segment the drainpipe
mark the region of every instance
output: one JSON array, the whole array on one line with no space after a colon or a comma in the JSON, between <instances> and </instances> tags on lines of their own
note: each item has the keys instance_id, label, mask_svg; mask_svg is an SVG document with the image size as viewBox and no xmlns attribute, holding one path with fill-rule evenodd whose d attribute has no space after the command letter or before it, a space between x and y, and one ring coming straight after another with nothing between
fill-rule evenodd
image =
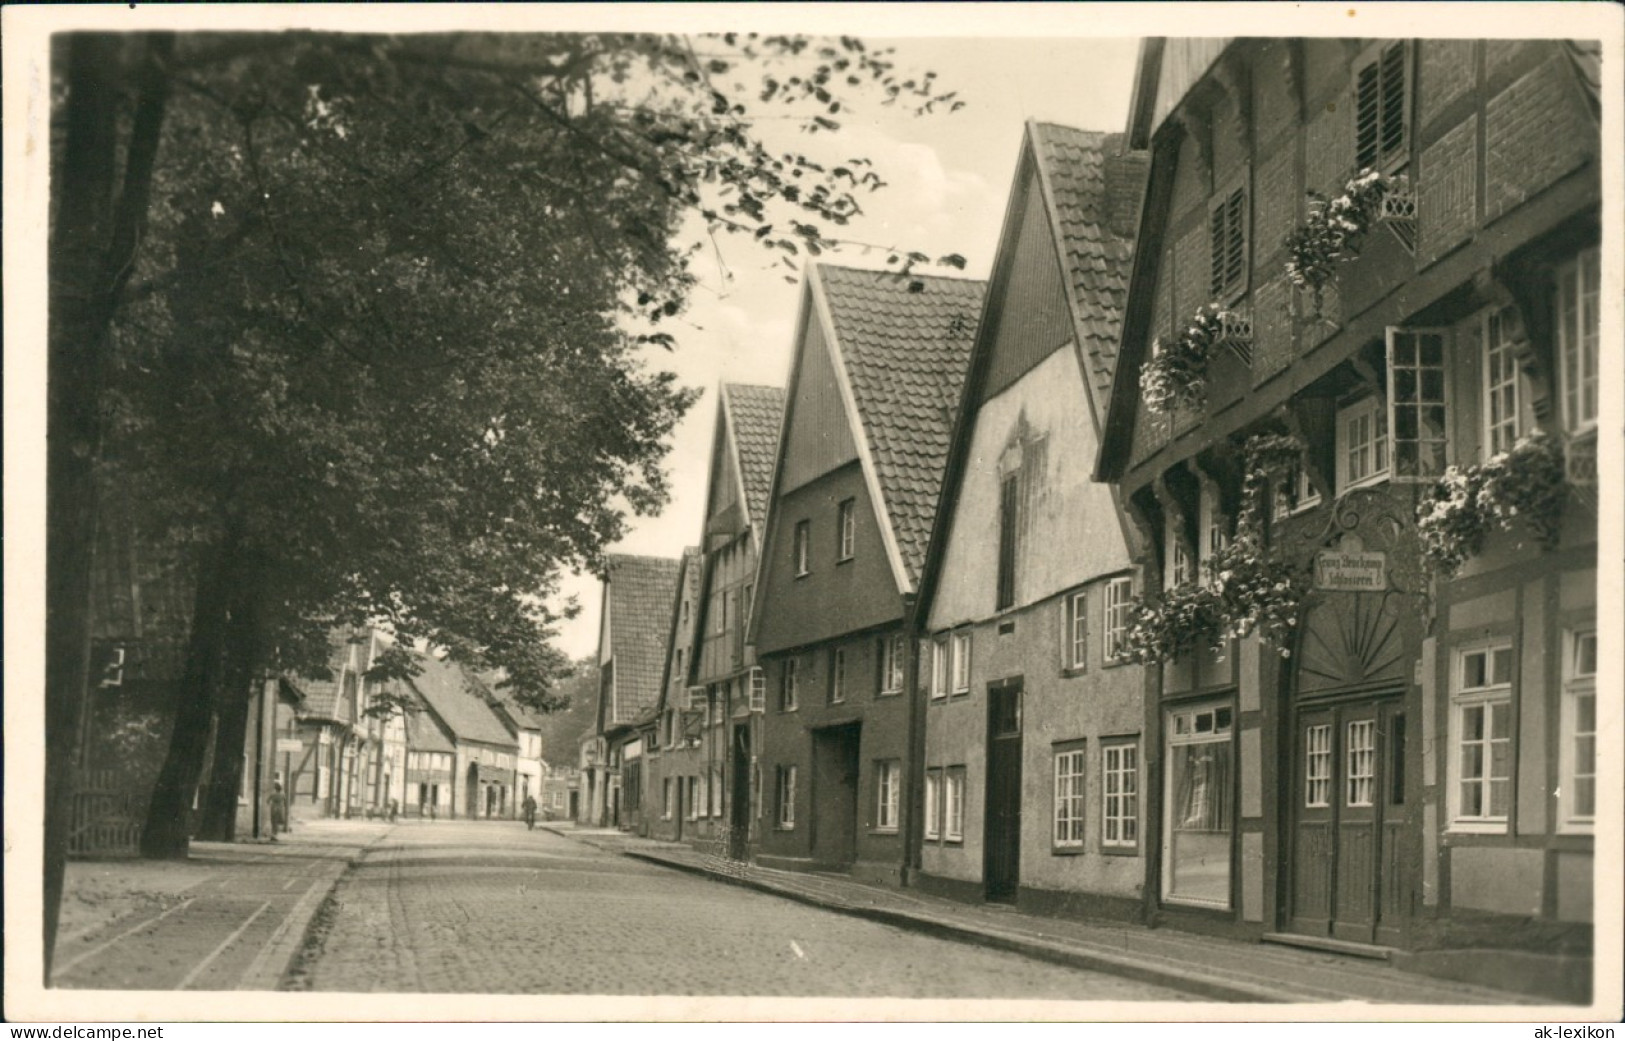
<instances>
[{"instance_id":1,"label":"drainpipe","mask_svg":"<svg viewBox=\"0 0 1625 1041\"><path fill-rule=\"evenodd\" d=\"M917 634L920 627L916 614L916 597L911 594L904 596L905 681L903 694L907 699L907 752L904 771L905 787L901 825L904 829L903 861L900 867L900 883L906 887L911 885L921 862L920 851L921 829L918 825L923 811L920 805L923 795L924 757L924 720L923 705L918 691L919 645Z\"/></svg>"}]
</instances>

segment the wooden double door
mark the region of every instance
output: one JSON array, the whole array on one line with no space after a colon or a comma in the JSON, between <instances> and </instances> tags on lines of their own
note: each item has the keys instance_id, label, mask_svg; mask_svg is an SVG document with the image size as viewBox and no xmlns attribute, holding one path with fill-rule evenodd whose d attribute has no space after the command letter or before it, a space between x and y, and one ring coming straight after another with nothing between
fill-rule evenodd
<instances>
[{"instance_id":1,"label":"wooden double door","mask_svg":"<svg viewBox=\"0 0 1625 1041\"><path fill-rule=\"evenodd\" d=\"M1289 834L1290 882L1287 928L1294 933L1369 944L1396 945L1401 941L1415 882L1415 868L1406 845L1406 717L1398 691L1300 706L1296 711Z\"/></svg>"}]
</instances>

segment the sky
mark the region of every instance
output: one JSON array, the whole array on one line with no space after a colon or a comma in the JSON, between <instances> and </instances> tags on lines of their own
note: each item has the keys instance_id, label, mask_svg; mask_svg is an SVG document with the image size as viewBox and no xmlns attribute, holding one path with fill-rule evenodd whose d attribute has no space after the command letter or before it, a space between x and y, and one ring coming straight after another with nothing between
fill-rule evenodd
<instances>
[{"instance_id":1,"label":"sky","mask_svg":"<svg viewBox=\"0 0 1625 1041\"><path fill-rule=\"evenodd\" d=\"M965 277L987 278L1017 161L1024 123L1031 119L1114 133L1125 126L1138 40L1134 38L865 38L869 47L892 46L899 67L936 71L942 90L956 90L967 105L957 112L917 116L873 102L856 107L836 135L795 135L786 127L782 138L810 156L868 157L889 186L862 199L866 214L842 231L851 240L917 250L933 257L956 253L966 257ZM658 517L632 519L628 535L612 551L674 557L700 537L716 408L716 388L721 380L784 386L788 380L800 287L787 283L775 257L738 241L720 240L721 261L732 277L725 279L715 254L700 258L701 283L675 330L681 344L676 352L652 354L651 362L676 373L684 385L702 388L705 393L676 430L668 460L673 499ZM582 605L579 616L562 624L557 642L572 658L596 653L601 585L593 576L572 576L562 587ZM831 263L884 268L886 253L848 248L822 258Z\"/></svg>"}]
</instances>

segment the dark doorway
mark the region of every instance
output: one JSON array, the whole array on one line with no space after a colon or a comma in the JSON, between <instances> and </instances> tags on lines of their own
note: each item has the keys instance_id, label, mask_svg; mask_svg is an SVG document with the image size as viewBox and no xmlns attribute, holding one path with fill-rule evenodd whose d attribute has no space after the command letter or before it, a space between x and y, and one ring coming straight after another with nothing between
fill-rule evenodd
<instances>
[{"instance_id":1,"label":"dark doorway","mask_svg":"<svg viewBox=\"0 0 1625 1041\"><path fill-rule=\"evenodd\" d=\"M471 819L478 819L480 807L479 803L480 791L478 768L478 763L470 763L466 774L466 814Z\"/></svg>"},{"instance_id":2,"label":"dark doorway","mask_svg":"<svg viewBox=\"0 0 1625 1041\"><path fill-rule=\"evenodd\" d=\"M984 820L984 895L988 901L1015 902L1020 876L1022 718L1022 682L1018 679L989 687L986 794Z\"/></svg>"},{"instance_id":3,"label":"dark doorway","mask_svg":"<svg viewBox=\"0 0 1625 1041\"><path fill-rule=\"evenodd\" d=\"M739 724L734 727L734 736L732 741L728 857L735 860L745 860L747 856L751 806L750 789L751 785L750 738L749 724Z\"/></svg>"},{"instance_id":4,"label":"dark doorway","mask_svg":"<svg viewBox=\"0 0 1625 1041\"><path fill-rule=\"evenodd\" d=\"M1393 946L1401 941L1411 879L1402 844L1406 781L1404 767L1406 731L1402 702L1396 695L1299 707L1295 721L1290 855L1292 862L1288 928L1294 933Z\"/></svg>"},{"instance_id":5,"label":"dark doorway","mask_svg":"<svg viewBox=\"0 0 1625 1041\"><path fill-rule=\"evenodd\" d=\"M856 860L856 836L858 817L858 790L861 723L854 723L813 731L812 846L813 859L824 865L843 870Z\"/></svg>"}]
</instances>

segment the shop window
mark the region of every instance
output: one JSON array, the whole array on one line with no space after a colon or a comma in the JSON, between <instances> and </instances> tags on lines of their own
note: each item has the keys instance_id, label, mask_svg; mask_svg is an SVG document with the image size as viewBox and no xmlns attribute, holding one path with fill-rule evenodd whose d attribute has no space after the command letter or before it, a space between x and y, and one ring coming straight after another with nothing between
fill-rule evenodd
<instances>
[{"instance_id":1,"label":"shop window","mask_svg":"<svg viewBox=\"0 0 1625 1041\"><path fill-rule=\"evenodd\" d=\"M1401 41L1385 44L1369 53L1355 66L1355 149L1357 166L1362 169L1393 170L1404 163L1408 149L1410 106L1406 44Z\"/></svg>"},{"instance_id":2,"label":"shop window","mask_svg":"<svg viewBox=\"0 0 1625 1041\"><path fill-rule=\"evenodd\" d=\"M1599 395L1599 332L1600 252L1595 247L1579 253L1574 260L1560 268L1557 274L1555 312L1564 424L1570 433L1581 433L1594 429L1597 423Z\"/></svg>"},{"instance_id":3,"label":"shop window","mask_svg":"<svg viewBox=\"0 0 1625 1041\"><path fill-rule=\"evenodd\" d=\"M1108 850L1135 850L1138 846L1138 743L1130 741L1107 741L1102 743L1102 847Z\"/></svg>"},{"instance_id":4,"label":"shop window","mask_svg":"<svg viewBox=\"0 0 1625 1041\"><path fill-rule=\"evenodd\" d=\"M1597 632L1593 629L1568 633L1566 644L1561 730L1559 798L1562 830L1590 832L1594 825L1596 796L1596 680Z\"/></svg>"},{"instance_id":5,"label":"shop window","mask_svg":"<svg viewBox=\"0 0 1625 1041\"><path fill-rule=\"evenodd\" d=\"M1081 741L1057 747L1054 756L1054 790L1052 843L1056 849L1080 849L1084 846L1086 754Z\"/></svg>"},{"instance_id":6,"label":"shop window","mask_svg":"<svg viewBox=\"0 0 1625 1041\"><path fill-rule=\"evenodd\" d=\"M1458 651L1452 692L1451 807L1454 830L1505 832L1510 808L1513 753L1512 716L1512 652L1509 644Z\"/></svg>"},{"instance_id":7,"label":"shop window","mask_svg":"<svg viewBox=\"0 0 1625 1041\"><path fill-rule=\"evenodd\" d=\"M1388 432L1392 439L1390 464L1395 481L1429 481L1441 474L1446 467L1447 427L1445 331L1434 329L1403 329L1390 327L1387 331L1388 386Z\"/></svg>"},{"instance_id":8,"label":"shop window","mask_svg":"<svg viewBox=\"0 0 1625 1041\"><path fill-rule=\"evenodd\" d=\"M1164 890L1167 901L1218 907L1230 907L1230 866L1233 837L1233 708L1223 704L1209 704L1172 711L1167 717Z\"/></svg>"}]
</instances>

